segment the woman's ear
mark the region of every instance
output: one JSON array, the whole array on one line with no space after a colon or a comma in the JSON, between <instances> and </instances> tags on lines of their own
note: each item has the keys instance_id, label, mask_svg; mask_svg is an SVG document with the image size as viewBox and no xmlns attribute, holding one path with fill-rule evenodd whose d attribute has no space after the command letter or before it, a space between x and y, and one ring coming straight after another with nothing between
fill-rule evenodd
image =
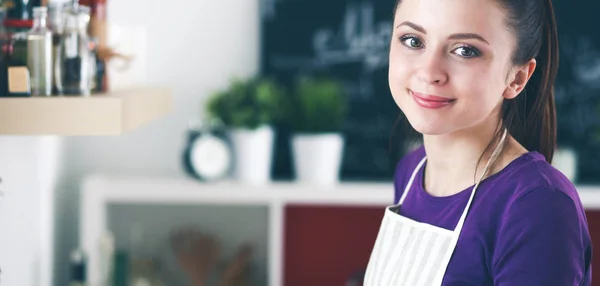
<instances>
[{"instance_id":1,"label":"woman's ear","mask_svg":"<svg viewBox=\"0 0 600 286\"><path fill-rule=\"evenodd\" d=\"M532 59L524 65L516 68L516 70L513 70L512 75L509 79L508 85L503 94L503 97L507 99L512 99L519 95L524 88L531 77L536 67L536 59Z\"/></svg>"}]
</instances>

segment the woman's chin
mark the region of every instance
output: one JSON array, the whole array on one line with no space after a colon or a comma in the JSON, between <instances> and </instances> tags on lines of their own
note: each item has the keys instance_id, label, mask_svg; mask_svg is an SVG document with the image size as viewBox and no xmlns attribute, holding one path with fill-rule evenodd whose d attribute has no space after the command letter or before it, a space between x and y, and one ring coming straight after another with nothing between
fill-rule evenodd
<instances>
[{"instance_id":1,"label":"woman's chin","mask_svg":"<svg viewBox=\"0 0 600 286\"><path fill-rule=\"evenodd\" d=\"M409 120L409 122L413 129L419 133L425 135L439 135L444 134L449 132L449 129L443 124L432 122L413 121Z\"/></svg>"}]
</instances>

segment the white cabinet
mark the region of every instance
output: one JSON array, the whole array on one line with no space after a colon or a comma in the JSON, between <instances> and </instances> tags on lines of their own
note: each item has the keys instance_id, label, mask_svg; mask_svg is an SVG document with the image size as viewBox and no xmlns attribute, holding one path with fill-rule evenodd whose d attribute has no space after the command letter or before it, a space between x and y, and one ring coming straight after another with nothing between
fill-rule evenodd
<instances>
[{"instance_id":1,"label":"white cabinet","mask_svg":"<svg viewBox=\"0 0 600 286\"><path fill-rule=\"evenodd\" d=\"M213 219L223 214L234 212L236 217L243 216L243 209L247 209L248 216L239 219L247 219L253 230L261 229L267 232L249 234L246 238L256 238L259 243L258 250L259 261L264 261L268 285L282 285L283 255L284 207L289 204L368 206L384 206L393 200L393 187L391 183L372 184L354 183L346 183L329 187L319 187L289 183L275 183L259 186L251 186L230 182L224 182L212 184L204 183L185 178L123 177L92 176L86 179L83 185L83 193L81 205L82 216L80 230L80 236L83 248L88 253L88 265L89 281L93 284L101 278L101 256L98 239L112 226L111 233L116 228L123 229L122 222L117 224L109 222L116 206L120 206L123 214L126 205L133 209L139 206L149 206L156 210L158 206L177 206L181 212L189 212L189 206L195 206L199 209L214 209L212 218L198 216L199 224L218 224L219 220ZM222 232L225 237L234 236L231 224L227 225L228 217L222 220ZM266 221L260 221L260 215L256 215L257 209L264 208ZM173 212L173 207L164 216L177 217ZM185 218L181 215L182 219L181 223L185 223ZM122 233L113 236L123 237ZM170 225L174 219L168 219ZM117 218L122 221L128 218ZM143 212L141 207L137 213Z\"/></svg>"},{"instance_id":2,"label":"white cabinet","mask_svg":"<svg viewBox=\"0 0 600 286\"><path fill-rule=\"evenodd\" d=\"M258 258L269 286L284 286L284 253L285 241L289 241L284 238L287 206L304 207L322 212L322 206L326 207L328 213L336 212L348 214L356 211L345 207L370 209L369 232L374 232L378 226L378 208L388 205L393 201L393 183L344 183L328 187L322 187L292 183L274 183L263 185L244 185L236 182L202 183L188 178L176 178L109 176L95 175L84 180L81 207L82 214L80 240L89 257L88 270L90 282L93 286L100 278L100 267L99 237L107 230L119 232L115 234L122 245L127 229L127 225L141 222L162 226L163 230L154 230L151 236L164 237L166 229L181 224L191 223L190 216L201 225L210 228L218 226L226 244L234 245L247 238L259 241ZM580 194L586 209L600 209L600 187L579 187ZM355 234L359 235L366 229L364 225L357 225L352 227ZM321 229L328 223L326 218L324 223L318 223ZM313 228L302 226L302 230L309 231ZM315 221L302 220L302 223L311 223ZM299 254L299 250L294 249L293 253ZM296 217L298 212L294 211Z\"/></svg>"}]
</instances>

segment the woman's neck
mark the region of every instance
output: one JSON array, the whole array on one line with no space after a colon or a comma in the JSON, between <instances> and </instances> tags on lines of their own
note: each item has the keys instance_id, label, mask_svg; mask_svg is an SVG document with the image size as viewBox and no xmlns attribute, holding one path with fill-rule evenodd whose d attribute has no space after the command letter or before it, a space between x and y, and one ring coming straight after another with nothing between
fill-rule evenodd
<instances>
[{"instance_id":1,"label":"woman's neck","mask_svg":"<svg viewBox=\"0 0 600 286\"><path fill-rule=\"evenodd\" d=\"M457 193L473 185L482 175L492 153L500 142L496 140L492 143L497 131L496 124L487 124L487 126L478 126L470 129L443 135L424 135L424 145L427 156L427 162L425 168L424 186L428 193L434 196L449 196ZM516 140L507 134L502 152L493 165L487 172L484 178L491 176L500 170L517 157L527 152ZM492 142L489 150L485 148Z\"/></svg>"}]
</instances>

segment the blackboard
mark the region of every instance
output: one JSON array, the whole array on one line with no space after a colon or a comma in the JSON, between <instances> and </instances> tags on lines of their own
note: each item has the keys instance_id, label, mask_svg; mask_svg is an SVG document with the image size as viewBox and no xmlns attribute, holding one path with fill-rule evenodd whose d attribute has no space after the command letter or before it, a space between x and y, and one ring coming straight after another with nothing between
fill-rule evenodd
<instances>
[{"instance_id":1,"label":"blackboard","mask_svg":"<svg viewBox=\"0 0 600 286\"><path fill-rule=\"evenodd\" d=\"M345 147L341 174L342 180L387 180L392 179L390 151L388 141L393 124L399 112L391 96L387 83L387 64L392 21L394 0L349 1L343 0L272 0L263 2L262 17L262 49L261 66L263 74L277 77L280 81L289 85L295 75L303 73L317 73L332 76L344 83L349 102L349 117L344 127ZM275 178L287 178L293 175L287 130L280 128L278 134L274 173Z\"/></svg>"},{"instance_id":2,"label":"blackboard","mask_svg":"<svg viewBox=\"0 0 600 286\"><path fill-rule=\"evenodd\" d=\"M600 2L592 0L585 0L572 2L553 0L557 22L557 27L559 35L560 56L559 71L555 88L555 96L557 107L558 139L559 144L568 145L574 147L578 154L578 183L600 183L600 33L596 30L600 20L598 13L600 7Z\"/></svg>"},{"instance_id":3,"label":"blackboard","mask_svg":"<svg viewBox=\"0 0 600 286\"><path fill-rule=\"evenodd\" d=\"M350 104L349 116L344 128L346 143L341 175L343 180L391 180L394 165L403 154L408 128L393 125L400 113L390 94L387 77L388 52L392 26L394 0L261 0L261 74L272 76L289 86L294 76L304 73L314 73L327 74L343 80ZM560 50L560 66L556 86L559 144L573 146L579 153L579 183L600 182L600 34L594 31L598 23L596 12L600 6L598 1L584 0L573 3L566 1L554 1L559 30ZM278 127L273 176L282 179L293 178L292 159L290 155L289 132L285 127Z\"/></svg>"}]
</instances>

